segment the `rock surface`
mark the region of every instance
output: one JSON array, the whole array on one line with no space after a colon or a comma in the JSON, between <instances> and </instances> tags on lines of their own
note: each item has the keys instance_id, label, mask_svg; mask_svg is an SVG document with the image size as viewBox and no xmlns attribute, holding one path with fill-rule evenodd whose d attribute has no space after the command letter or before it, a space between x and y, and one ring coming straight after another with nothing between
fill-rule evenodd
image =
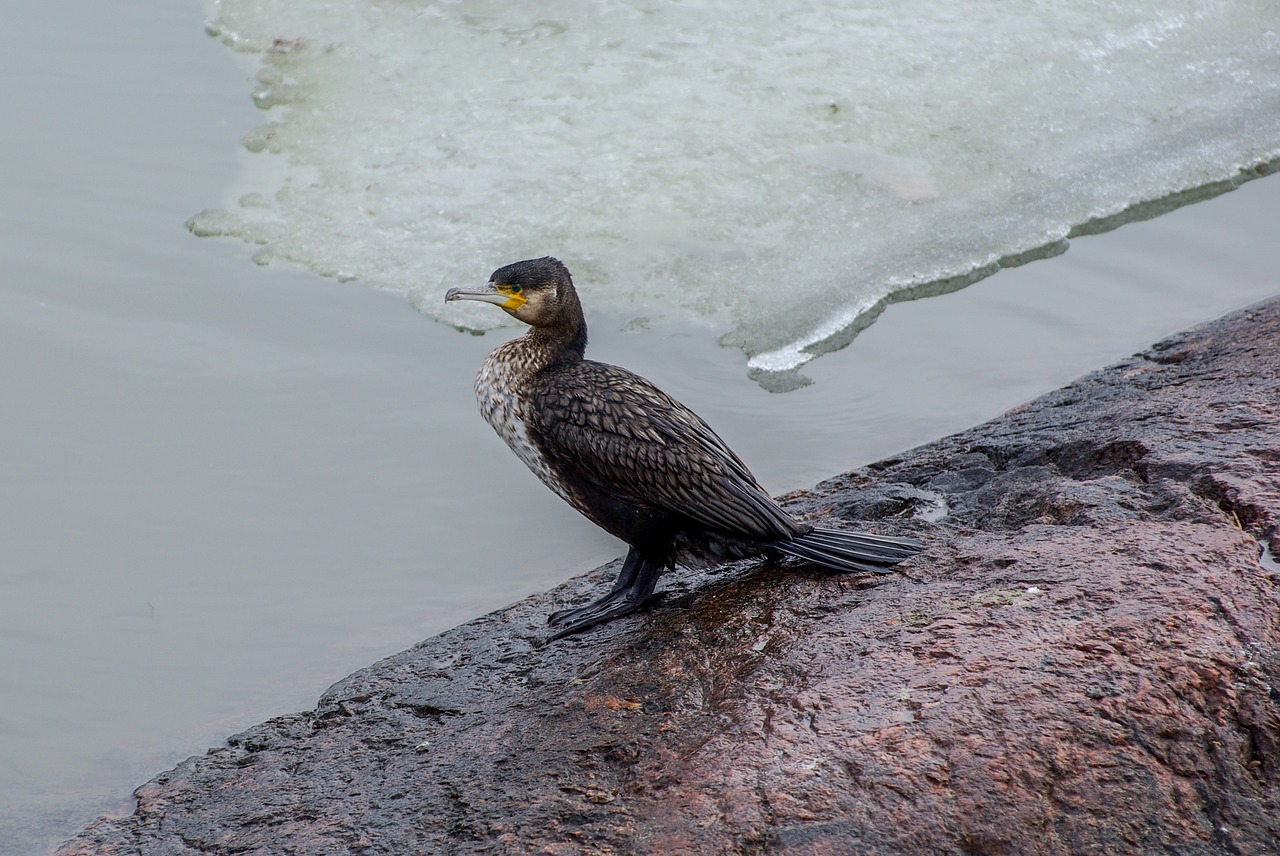
<instances>
[{"instance_id":1,"label":"rock surface","mask_svg":"<svg viewBox=\"0 0 1280 856\"><path fill-rule=\"evenodd\" d=\"M447 632L340 681L308 712L269 721L139 787L133 816L100 819L62 847L59 854L770 853L1280 853L1280 570L1259 558L1259 539L1280 548L1280 304L1277 299L1181 335L983 425L785 498L811 519L922 536L930 549L891 577L832 576L804 566L750 563L668 576L666 596L646 613L540 648L547 611L592 596L617 571L611 566Z\"/></svg>"}]
</instances>

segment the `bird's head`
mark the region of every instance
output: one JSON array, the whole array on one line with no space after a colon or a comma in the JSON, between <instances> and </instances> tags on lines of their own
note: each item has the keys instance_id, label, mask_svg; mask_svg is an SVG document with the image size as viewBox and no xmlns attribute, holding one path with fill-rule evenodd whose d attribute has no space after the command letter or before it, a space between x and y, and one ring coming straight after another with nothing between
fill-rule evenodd
<instances>
[{"instance_id":1,"label":"bird's head","mask_svg":"<svg viewBox=\"0 0 1280 856\"><path fill-rule=\"evenodd\" d=\"M445 295L445 302L457 300L474 300L495 304L517 319L536 328L549 328L569 322L576 323L581 319L581 308L568 270L559 260L548 256L509 264L494 271L487 284L479 288L452 288Z\"/></svg>"}]
</instances>

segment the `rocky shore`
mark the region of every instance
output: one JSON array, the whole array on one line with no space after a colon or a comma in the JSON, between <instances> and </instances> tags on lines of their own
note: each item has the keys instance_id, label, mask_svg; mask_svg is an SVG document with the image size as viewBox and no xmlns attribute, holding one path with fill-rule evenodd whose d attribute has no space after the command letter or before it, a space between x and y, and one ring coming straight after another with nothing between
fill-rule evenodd
<instances>
[{"instance_id":1,"label":"rocky shore","mask_svg":"<svg viewBox=\"0 0 1280 856\"><path fill-rule=\"evenodd\" d=\"M1280 302L1279 298L1179 335L988 423L785 497L792 510L825 524L915 535L929 550L888 577L832 576L803 565L750 562L665 577L662 598L646 611L578 637L542 646L546 613L593 596L617 571L609 566L440 635L338 682L311 711L270 720L140 786L132 816L100 819L63 846L58 854L795 853L799 854L1280 853L1280 568L1259 556L1263 543L1280 553Z\"/></svg>"}]
</instances>

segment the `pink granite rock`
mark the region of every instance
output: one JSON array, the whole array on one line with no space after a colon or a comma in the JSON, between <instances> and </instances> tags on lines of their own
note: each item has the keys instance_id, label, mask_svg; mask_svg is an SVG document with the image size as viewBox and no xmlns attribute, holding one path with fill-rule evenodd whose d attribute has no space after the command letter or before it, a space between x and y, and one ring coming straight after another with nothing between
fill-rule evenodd
<instances>
[{"instance_id":1,"label":"pink granite rock","mask_svg":"<svg viewBox=\"0 0 1280 856\"><path fill-rule=\"evenodd\" d=\"M892 577L832 576L803 565L740 563L716 571L672 574L662 601L640 615L543 648L543 618L554 606L591 596L614 571L606 568L440 635L338 682L313 711L271 720L141 786L133 816L100 819L62 847L60 854L770 853L859 854L1280 853L1280 571L1259 560L1260 541L1280 545L1280 300L1183 334L986 424L786 498L794 509L816 519L920 536L930 548Z\"/></svg>"}]
</instances>

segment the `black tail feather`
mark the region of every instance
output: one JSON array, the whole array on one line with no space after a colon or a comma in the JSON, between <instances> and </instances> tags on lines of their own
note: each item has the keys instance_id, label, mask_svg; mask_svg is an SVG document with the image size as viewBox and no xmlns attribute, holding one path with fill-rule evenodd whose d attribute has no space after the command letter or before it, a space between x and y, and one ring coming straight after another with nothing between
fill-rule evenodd
<instances>
[{"instance_id":1,"label":"black tail feather","mask_svg":"<svg viewBox=\"0 0 1280 856\"><path fill-rule=\"evenodd\" d=\"M897 538L827 529L815 529L791 540L775 540L769 546L783 553L813 562L829 569L841 572L890 573L893 566L924 550L924 545L912 539Z\"/></svg>"}]
</instances>

